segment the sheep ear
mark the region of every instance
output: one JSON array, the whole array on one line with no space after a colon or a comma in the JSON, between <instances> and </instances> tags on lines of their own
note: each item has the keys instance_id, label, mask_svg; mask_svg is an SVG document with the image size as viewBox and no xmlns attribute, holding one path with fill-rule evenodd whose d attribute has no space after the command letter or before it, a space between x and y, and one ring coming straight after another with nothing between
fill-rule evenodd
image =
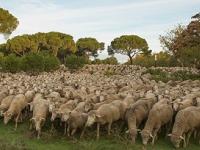
<instances>
[{"instance_id":1,"label":"sheep ear","mask_svg":"<svg viewBox=\"0 0 200 150\"><path fill-rule=\"evenodd\" d=\"M194 98L192 101L193 106L197 106L197 98Z\"/></svg>"},{"instance_id":2,"label":"sheep ear","mask_svg":"<svg viewBox=\"0 0 200 150\"><path fill-rule=\"evenodd\" d=\"M96 115L97 118L101 118L101 116L100 115Z\"/></svg>"},{"instance_id":3,"label":"sheep ear","mask_svg":"<svg viewBox=\"0 0 200 150\"><path fill-rule=\"evenodd\" d=\"M153 138L153 136L150 132L150 137Z\"/></svg>"},{"instance_id":4,"label":"sheep ear","mask_svg":"<svg viewBox=\"0 0 200 150\"><path fill-rule=\"evenodd\" d=\"M183 103L182 102L178 102L179 105L183 105Z\"/></svg>"},{"instance_id":5,"label":"sheep ear","mask_svg":"<svg viewBox=\"0 0 200 150\"><path fill-rule=\"evenodd\" d=\"M30 121L36 120L35 119L35 118L31 118Z\"/></svg>"},{"instance_id":6,"label":"sheep ear","mask_svg":"<svg viewBox=\"0 0 200 150\"><path fill-rule=\"evenodd\" d=\"M171 134L166 135L170 137L173 135Z\"/></svg>"},{"instance_id":7,"label":"sheep ear","mask_svg":"<svg viewBox=\"0 0 200 150\"><path fill-rule=\"evenodd\" d=\"M137 129L138 132L141 132L141 129Z\"/></svg>"},{"instance_id":8,"label":"sheep ear","mask_svg":"<svg viewBox=\"0 0 200 150\"><path fill-rule=\"evenodd\" d=\"M124 133L128 134L129 132L129 130L128 130Z\"/></svg>"},{"instance_id":9,"label":"sheep ear","mask_svg":"<svg viewBox=\"0 0 200 150\"><path fill-rule=\"evenodd\" d=\"M184 140L186 139L182 136L180 136L180 139Z\"/></svg>"},{"instance_id":10,"label":"sheep ear","mask_svg":"<svg viewBox=\"0 0 200 150\"><path fill-rule=\"evenodd\" d=\"M2 116L5 116L6 114L6 112L2 113Z\"/></svg>"}]
</instances>

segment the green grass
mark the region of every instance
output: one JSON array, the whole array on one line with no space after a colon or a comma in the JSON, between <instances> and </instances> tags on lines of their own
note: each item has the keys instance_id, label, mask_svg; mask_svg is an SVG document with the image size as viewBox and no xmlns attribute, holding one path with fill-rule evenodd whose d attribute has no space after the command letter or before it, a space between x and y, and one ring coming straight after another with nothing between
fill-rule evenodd
<instances>
[{"instance_id":1,"label":"green grass","mask_svg":"<svg viewBox=\"0 0 200 150\"><path fill-rule=\"evenodd\" d=\"M122 133L118 134L114 134L110 137L106 136L105 130L99 141L95 141L95 131L90 131L90 135L86 134L84 139L83 140L71 139L68 138L60 135L63 133L57 133L53 135L48 132L49 130L47 126L45 129L46 131L42 133L42 136L40 140L37 140L35 134L31 131L28 130L28 123L19 124L19 128L15 132L14 129L14 124L10 122L7 126L3 125L2 120L0 123L0 150L139 150L143 149L140 138L137 139L137 144L133 145L131 145L128 141L126 136L125 135L121 136ZM146 150L170 150L174 149L168 139L167 140L163 139L161 139L156 142L155 146L147 146ZM187 149L188 150L199 150L199 146L197 143L191 142L191 143ZM78 139L78 134L77 137Z\"/></svg>"},{"instance_id":2,"label":"green grass","mask_svg":"<svg viewBox=\"0 0 200 150\"><path fill-rule=\"evenodd\" d=\"M164 71L163 71L160 69L149 69L145 72L144 73L144 74L149 73L152 75L152 79L156 81L160 81L167 82L171 80L173 81L177 81L192 80L200 80L200 75L198 74L192 74L191 72L187 71L181 71L181 70L171 73Z\"/></svg>"}]
</instances>

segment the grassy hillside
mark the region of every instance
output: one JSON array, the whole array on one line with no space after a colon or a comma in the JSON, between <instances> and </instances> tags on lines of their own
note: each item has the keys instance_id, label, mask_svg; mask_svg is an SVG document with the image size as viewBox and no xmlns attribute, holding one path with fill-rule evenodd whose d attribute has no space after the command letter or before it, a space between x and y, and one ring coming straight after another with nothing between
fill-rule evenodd
<instances>
[{"instance_id":1,"label":"grassy hillside","mask_svg":"<svg viewBox=\"0 0 200 150\"><path fill-rule=\"evenodd\" d=\"M127 138L123 135L124 136L114 134L110 137L105 136L107 135L102 135L101 139L98 141L95 140L95 130L94 132L90 131L90 135L86 134L84 138L81 140L74 139L70 139L61 135L63 133L50 134L48 128L45 129L40 140L37 140L35 134L32 132L28 130L28 123L19 124L19 128L15 132L14 130L14 126L13 122L8 124L10 125L4 126L1 120L0 125L0 149L3 150L46 150L44 149L51 150L86 150L139 150L144 149L141 143L141 141L139 138L136 145L131 145L131 144L127 142ZM168 139L164 139L162 138L154 145L156 146L149 146L145 149L150 150L170 150L174 149ZM187 149L188 150L199 150L199 145L195 142L191 142L191 143ZM78 139L78 134L77 137Z\"/></svg>"}]
</instances>

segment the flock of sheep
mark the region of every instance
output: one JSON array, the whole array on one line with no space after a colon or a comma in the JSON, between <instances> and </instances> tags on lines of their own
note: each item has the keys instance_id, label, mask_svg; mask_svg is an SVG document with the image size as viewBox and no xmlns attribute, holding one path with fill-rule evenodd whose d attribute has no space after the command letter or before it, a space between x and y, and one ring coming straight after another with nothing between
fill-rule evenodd
<instances>
[{"instance_id":1,"label":"flock of sheep","mask_svg":"<svg viewBox=\"0 0 200 150\"><path fill-rule=\"evenodd\" d=\"M0 73L0 110L1 114L4 118L4 124L7 124L10 120L14 119L15 123L15 129L17 129L18 122L21 122L24 116L31 116L30 121L30 129L37 131L38 138L40 138L42 127L49 118L52 123L52 130L54 127L54 123L57 118L66 125L62 131L69 136L73 136L78 130L81 131L80 136L83 137L86 128L96 125L96 138L99 139L100 135L100 126L107 126L108 135L111 135L112 123L121 120L127 124L127 132L130 137L133 144L139 133L141 135L143 144L146 145L151 141L152 145L157 140L161 130L165 132L167 137L168 135L172 143L176 148L180 147L183 140L184 148L188 145L191 134L198 141L200 124L200 80L170 81L167 83L152 81L149 74L142 74L147 69L136 66L132 66L118 65L114 66L110 65L96 65L92 66L87 66L78 73L71 74L66 68L61 67L61 69L51 73L44 73L34 76L29 75L25 73L18 73L14 74L8 73ZM105 76L104 72L108 70L116 71L114 76Z\"/></svg>"}]
</instances>

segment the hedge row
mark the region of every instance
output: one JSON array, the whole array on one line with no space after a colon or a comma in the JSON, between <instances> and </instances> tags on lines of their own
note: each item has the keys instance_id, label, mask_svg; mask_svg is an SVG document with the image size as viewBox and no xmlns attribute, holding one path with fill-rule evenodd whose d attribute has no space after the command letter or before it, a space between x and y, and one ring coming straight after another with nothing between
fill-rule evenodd
<instances>
[{"instance_id":1,"label":"hedge row","mask_svg":"<svg viewBox=\"0 0 200 150\"><path fill-rule=\"evenodd\" d=\"M9 56L3 56L5 57L0 56L0 67L1 71L5 72L9 72L14 73L22 71L29 72L40 72L45 71L49 72L50 71L55 70L59 67L60 63L58 59L52 55L40 53L30 53L24 56L20 57L19 57L13 54L7 55Z\"/></svg>"}]
</instances>

